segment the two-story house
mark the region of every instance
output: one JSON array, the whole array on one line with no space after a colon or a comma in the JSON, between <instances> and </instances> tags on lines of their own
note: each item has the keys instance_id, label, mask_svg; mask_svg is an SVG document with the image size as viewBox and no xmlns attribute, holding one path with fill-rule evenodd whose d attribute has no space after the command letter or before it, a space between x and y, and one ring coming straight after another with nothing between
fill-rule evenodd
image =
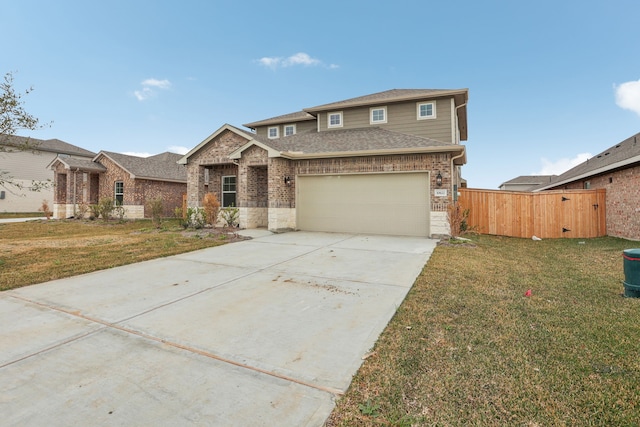
<instances>
[{"instance_id":1,"label":"two-story house","mask_svg":"<svg viewBox=\"0 0 640 427\"><path fill-rule=\"evenodd\" d=\"M465 147L459 142L467 140L467 110L468 90L396 89L305 109L297 112L245 124L246 130L225 124L179 160L187 167L188 206L201 206L206 191L215 193L224 206L237 206L240 211L240 226L244 228L267 227L270 231L299 230L421 236L448 235L447 206L457 195L457 189L462 183L460 168L466 161Z\"/></svg>"},{"instance_id":2,"label":"two-story house","mask_svg":"<svg viewBox=\"0 0 640 427\"><path fill-rule=\"evenodd\" d=\"M14 185L7 185L0 188L0 212L37 212L41 207L44 199L51 206L54 200L54 192L53 188L54 174L47 166L51 161L58 157L74 161L81 160L89 160L97 154L90 151L57 139L42 140L34 138L0 135L0 173L5 174L4 178L9 178ZM37 191L32 191L34 181L45 185Z\"/></svg>"}]
</instances>

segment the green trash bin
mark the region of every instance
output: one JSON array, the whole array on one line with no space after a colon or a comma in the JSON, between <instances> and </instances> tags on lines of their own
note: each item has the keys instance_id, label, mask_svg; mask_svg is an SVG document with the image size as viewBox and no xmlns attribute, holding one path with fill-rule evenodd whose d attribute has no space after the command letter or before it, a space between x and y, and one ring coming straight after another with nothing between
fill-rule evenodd
<instances>
[{"instance_id":1,"label":"green trash bin","mask_svg":"<svg viewBox=\"0 0 640 427\"><path fill-rule=\"evenodd\" d=\"M629 249L623 251L623 259L625 279L624 284L624 290L625 288L624 296L629 297L640 298L640 249Z\"/></svg>"}]
</instances>

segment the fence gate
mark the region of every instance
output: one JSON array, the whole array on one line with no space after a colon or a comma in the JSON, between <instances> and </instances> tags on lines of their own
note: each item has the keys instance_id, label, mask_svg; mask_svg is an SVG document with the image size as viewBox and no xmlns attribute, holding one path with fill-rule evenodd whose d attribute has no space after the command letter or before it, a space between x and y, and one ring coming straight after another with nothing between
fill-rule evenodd
<instances>
[{"instance_id":1,"label":"fence gate","mask_svg":"<svg viewBox=\"0 0 640 427\"><path fill-rule=\"evenodd\" d=\"M605 199L606 193L604 189L584 190L560 190L535 193L527 192L513 192L496 190L460 189L459 202L464 209L469 209L468 225L476 228L478 233L530 238L534 235L541 238L584 238L597 237L606 235L606 210Z\"/></svg>"}]
</instances>

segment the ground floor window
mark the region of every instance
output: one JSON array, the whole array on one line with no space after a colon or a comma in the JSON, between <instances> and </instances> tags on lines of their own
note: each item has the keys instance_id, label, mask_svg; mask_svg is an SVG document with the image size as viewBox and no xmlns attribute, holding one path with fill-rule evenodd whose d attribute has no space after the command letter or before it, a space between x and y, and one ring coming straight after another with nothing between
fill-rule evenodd
<instances>
[{"instance_id":1,"label":"ground floor window","mask_svg":"<svg viewBox=\"0 0 640 427\"><path fill-rule=\"evenodd\" d=\"M222 176L222 207L236 206L236 176Z\"/></svg>"},{"instance_id":2,"label":"ground floor window","mask_svg":"<svg viewBox=\"0 0 640 427\"><path fill-rule=\"evenodd\" d=\"M114 198L115 204L119 206L123 205L124 191L124 186L122 181L116 181L114 187Z\"/></svg>"}]
</instances>

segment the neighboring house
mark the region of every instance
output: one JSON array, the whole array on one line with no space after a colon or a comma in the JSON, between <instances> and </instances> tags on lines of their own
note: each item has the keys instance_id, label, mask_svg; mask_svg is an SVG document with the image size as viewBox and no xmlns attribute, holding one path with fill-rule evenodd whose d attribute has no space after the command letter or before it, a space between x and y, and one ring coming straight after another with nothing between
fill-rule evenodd
<instances>
[{"instance_id":1,"label":"neighboring house","mask_svg":"<svg viewBox=\"0 0 640 427\"><path fill-rule=\"evenodd\" d=\"M552 183L538 187L535 191L566 189L606 189L606 211L607 235L640 241L640 132L580 164L555 178Z\"/></svg>"},{"instance_id":2,"label":"neighboring house","mask_svg":"<svg viewBox=\"0 0 640 427\"><path fill-rule=\"evenodd\" d=\"M102 198L111 198L119 205L124 206L126 218L141 218L151 216L146 202L159 198L163 200L164 216L173 216L176 207L182 207L183 196L186 192L186 169L177 163L181 155L167 152L145 158L104 151L100 151L92 160L58 157L51 162L50 167L54 171L55 193L53 208L54 218L66 218L77 215L80 204L96 204Z\"/></svg>"},{"instance_id":3,"label":"neighboring house","mask_svg":"<svg viewBox=\"0 0 640 427\"><path fill-rule=\"evenodd\" d=\"M457 198L457 188L463 184L459 169L466 163L465 147L459 143L467 139L467 110L468 90L396 89L310 108L293 113L245 124L249 131L225 124L186 154L179 162L187 167L188 177L187 186L188 206L201 206L205 192L215 193L223 205L239 207L240 226L245 228L266 227L271 231L298 230L428 236L448 234L447 208L452 198Z\"/></svg>"},{"instance_id":4,"label":"neighboring house","mask_svg":"<svg viewBox=\"0 0 640 427\"><path fill-rule=\"evenodd\" d=\"M508 181L504 182L499 187L500 190L509 191L531 191L541 185L549 183L557 176L555 175L531 175L527 176L520 176Z\"/></svg>"},{"instance_id":5,"label":"neighboring house","mask_svg":"<svg viewBox=\"0 0 640 427\"><path fill-rule=\"evenodd\" d=\"M0 152L0 171L4 174L3 179L10 177L13 182L20 185L22 189L10 185L0 188L0 212L37 212L42 206L43 199L47 201L51 207L54 196L53 184L54 174L47 166L51 161L57 157L76 160L84 159L89 160L94 157L95 153L57 139L42 140L33 138L14 136L0 136L0 143L4 152ZM33 181L48 182L46 187L37 191L30 191ZM30 148L26 150L15 147L23 147L26 142Z\"/></svg>"}]
</instances>

